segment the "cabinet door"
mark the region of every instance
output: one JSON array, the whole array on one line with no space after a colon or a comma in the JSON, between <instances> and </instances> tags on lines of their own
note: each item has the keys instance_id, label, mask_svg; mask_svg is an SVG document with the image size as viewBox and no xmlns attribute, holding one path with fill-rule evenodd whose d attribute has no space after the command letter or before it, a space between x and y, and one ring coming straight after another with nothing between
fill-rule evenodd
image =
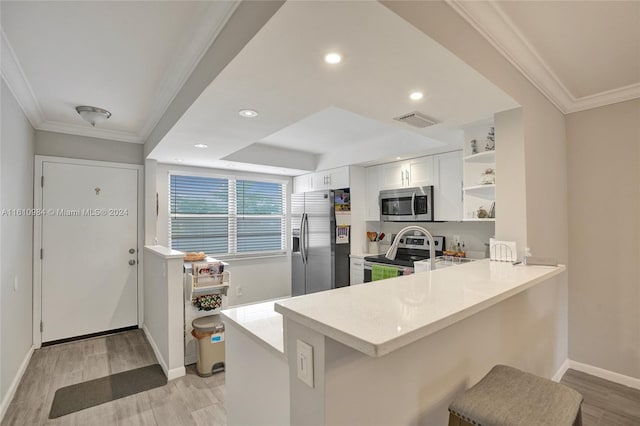
<instances>
[{"instance_id":1,"label":"cabinet door","mask_svg":"<svg viewBox=\"0 0 640 426\"><path fill-rule=\"evenodd\" d=\"M382 165L381 189L391 189L400 188L408 186L407 183L407 167L406 163L390 163Z\"/></svg>"},{"instance_id":2,"label":"cabinet door","mask_svg":"<svg viewBox=\"0 0 640 426\"><path fill-rule=\"evenodd\" d=\"M411 161L408 166L409 174L409 182L408 186L414 187L434 185L434 163L433 156L428 156L426 157L422 157Z\"/></svg>"},{"instance_id":3,"label":"cabinet door","mask_svg":"<svg viewBox=\"0 0 640 426\"><path fill-rule=\"evenodd\" d=\"M297 176L293 178L293 193L302 193L307 192L311 190L311 174L307 174L303 175Z\"/></svg>"},{"instance_id":4,"label":"cabinet door","mask_svg":"<svg viewBox=\"0 0 640 426\"><path fill-rule=\"evenodd\" d=\"M312 174L311 183L311 188L313 191L325 189L329 189L329 176L326 171L317 172Z\"/></svg>"},{"instance_id":5,"label":"cabinet door","mask_svg":"<svg viewBox=\"0 0 640 426\"><path fill-rule=\"evenodd\" d=\"M332 169L327 171L329 184L329 189L341 189L350 187L349 174L349 166Z\"/></svg>"},{"instance_id":6,"label":"cabinet door","mask_svg":"<svg viewBox=\"0 0 640 426\"><path fill-rule=\"evenodd\" d=\"M350 285L364 284L364 260L360 258L350 258Z\"/></svg>"},{"instance_id":7,"label":"cabinet door","mask_svg":"<svg viewBox=\"0 0 640 426\"><path fill-rule=\"evenodd\" d=\"M365 199L366 207L366 221L380 221L380 213L379 194L381 187L381 166L366 167L366 194L365 192L366 200Z\"/></svg>"},{"instance_id":8,"label":"cabinet door","mask_svg":"<svg viewBox=\"0 0 640 426\"><path fill-rule=\"evenodd\" d=\"M437 177L434 192L434 203L435 209L434 216L434 220L439 221L461 221L463 217L462 196L462 179L463 169L462 150L434 156L435 169Z\"/></svg>"}]
</instances>

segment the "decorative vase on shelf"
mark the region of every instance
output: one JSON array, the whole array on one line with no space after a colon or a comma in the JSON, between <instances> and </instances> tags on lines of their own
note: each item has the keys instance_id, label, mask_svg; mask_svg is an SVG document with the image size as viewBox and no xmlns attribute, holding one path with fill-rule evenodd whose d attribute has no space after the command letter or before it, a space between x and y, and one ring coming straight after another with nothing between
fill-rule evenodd
<instances>
[{"instance_id":1,"label":"decorative vase on shelf","mask_svg":"<svg viewBox=\"0 0 640 426\"><path fill-rule=\"evenodd\" d=\"M495 150L495 134L494 127L492 126L486 138L486 142L485 149L486 151L490 151Z\"/></svg>"}]
</instances>

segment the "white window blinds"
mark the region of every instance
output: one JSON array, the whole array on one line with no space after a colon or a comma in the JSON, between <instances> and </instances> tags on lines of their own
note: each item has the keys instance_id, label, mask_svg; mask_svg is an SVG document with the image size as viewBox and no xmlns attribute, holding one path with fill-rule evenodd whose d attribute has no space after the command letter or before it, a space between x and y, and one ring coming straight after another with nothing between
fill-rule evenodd
<instances>
[{"instance_id":1,"label":"white window blinds","mask_svg":"<svg viewBox=\"0 0 640 426\"><path fill-rule=\"evenodd\" d=\"M208 254L225 255L276 252L286 251L286 189L283 183L196 176L172 175L170 177L170 246L174 249L184 251L203 251Z\"/></svg>"}]
</instances>

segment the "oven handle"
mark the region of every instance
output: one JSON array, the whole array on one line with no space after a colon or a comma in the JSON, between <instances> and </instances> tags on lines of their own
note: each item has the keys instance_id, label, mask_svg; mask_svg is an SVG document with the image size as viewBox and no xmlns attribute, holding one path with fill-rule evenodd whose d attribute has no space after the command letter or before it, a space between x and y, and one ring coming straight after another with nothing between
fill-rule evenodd
<instances>
[{"instance_id":1,"label":"oven handle","mask_svg":"<svg viewBox=\"0 0 640 426\"><path fill-rule=\"evenodd\" d=\"M416 200L416 194L415 191L412 195L411 207L412 209L412 215L415 216L416 214L416 210L415 206Z\"/></svg>"}]
</instances>

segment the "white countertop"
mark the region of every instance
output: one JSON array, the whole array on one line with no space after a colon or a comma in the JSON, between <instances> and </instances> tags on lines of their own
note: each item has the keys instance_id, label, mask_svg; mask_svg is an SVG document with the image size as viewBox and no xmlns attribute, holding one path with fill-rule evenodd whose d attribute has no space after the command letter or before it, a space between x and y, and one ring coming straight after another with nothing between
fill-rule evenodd
<instances>
[{"instance_id":1,"label":"white countertop","mask_svg":"<svg viewBox=\"0 0 640 426\"><path fill-rule=\"evenodd\" d=\"M178 251L164 246L156 245L152 245L150 246L144 246L144 249L166 259L180 258L184 258L185 254L184 252Z\"/></svg>"},{"instance_id":2,"label":"white countertop","mask_svg":"<svg viewBox=\"0 0 640 426\"><path fill-rule=\"evenodd\" d=\"M382 356L431 334L517 294L564 271L565 266L552 267L513 265L507 262L496 262L485 259L459 266L415 274L281 300L275 303L275 310L301 324L370 356Z\"/></svg>"},{"instance_id":3,"label":"white countertop","mask_svg":"<svg viewBox=\"0 0 640 426\"><path fill-rule=\"evenodd\" d=\"M274 351L278 355L284 357L284 345L283 322L282 315L274 310L274 303L286 300L286 298L253 304L240 306L223 310L221 312L224 322L230 321L238 325L241 330L252 337L269 350Z\"/></svg>"}]
</instances>

